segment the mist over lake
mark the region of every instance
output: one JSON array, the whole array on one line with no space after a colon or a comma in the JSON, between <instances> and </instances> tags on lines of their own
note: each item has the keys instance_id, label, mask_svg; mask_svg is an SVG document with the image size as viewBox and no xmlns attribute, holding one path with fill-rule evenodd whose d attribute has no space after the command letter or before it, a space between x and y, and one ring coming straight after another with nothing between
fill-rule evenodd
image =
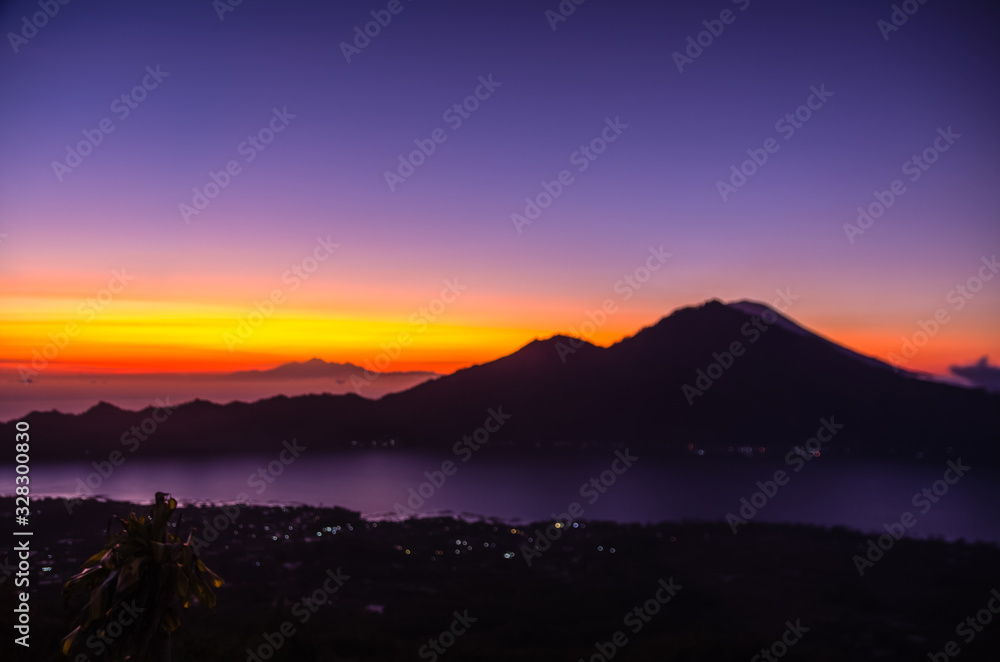
<instances>
[{"instance_id":1,"label":"mist over lake","mask_svg":"<svg viewBox=\"0 0 1000 662\"><path fill-rule=\"evenodd\" d=\"M380 449L331 454L305 452L287 465L272 455L245 455L222 459L179 460L131 458L98 483L94 468L85 463L39 465L33 472L36 495L71 497L81 495L78 479L98 486L92 492L111 499L147 503L154 490L168 491L182 502L231 502L249 499L250 503L342 506L374 519L445 514L495 518L505 522L551 521L575 502L583 508L582 520L610 520L622 523L654 523L685 520L719 521L731 513L739 517L742 497L749 501L781 469L788 477L750 520L841 527L884 534L883 525L898 522L904 512L912 512L917 522L906 534L912 537L940 536L949 540L1000 541L1000 517L992 506L1000 501L1000 470L991 466L974 466L939 498L932 490L948 468L945 462L906 463L817 457L797 471L780 460L729 460L666 457L634 452L638 459L619 476L610 471L616 457L613 449L591 449L583 452L523 451L486 447L465 463L452 454ZM451 476L441 474L443 462L455 463ZM925 487L931 489L930 498L920 495Z\"/></svg>"}]
</instances>

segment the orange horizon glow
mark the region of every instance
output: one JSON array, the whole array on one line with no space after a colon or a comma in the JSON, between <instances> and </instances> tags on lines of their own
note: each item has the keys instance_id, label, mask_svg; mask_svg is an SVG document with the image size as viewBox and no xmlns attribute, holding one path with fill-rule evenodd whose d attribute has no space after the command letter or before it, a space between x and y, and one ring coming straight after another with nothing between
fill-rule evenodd
<instances>
[{"instance_id":1,"label":"orange horizon glow","mask_svg":"<svg viewBox=\"0 0 1000 662\"><path fill-rule=\"evenodd\" d=\"M262 316L258 306L281 281L247 273L245 278L197 278L185 275L138 278L97 308L92 302L110 282L109 271L79 269L56 275L27 271L25 278L7 282L0 306L0 373L26 376L196 374L220 375L237 371L270 369L287 363L319 358L331 363L351 363L378 372L426 371L443 374L499 359L536 340L559 334L579 337L604 348L633 335L677 309L715 298L732 301L747 298L775 306L774 288L713 284L678 287L669 291L654 282L628 300L616 296L613 272L608 284L578 286L561 292L529 291L504 283L475 283L449 303L431 305L443 295L441 277L416 277L404 282L374 273L353 283L334 273L319 273L302 290L285 289L286 299ZM939 301L915 302L889 310L879 301L850 300L843 303L816 293L792 304L785 314L797 323L838 344L888 363L900 352L901 340L919 330L918 321L929 318ZM991 331L989 301L986 306L961 312L900 368L946 377L950 365L969 365L983 355L1000 356L999 340ZM582 325L609 297L619 308L589 336ZM393 344L408 337L410 344L395 351ZM664 284L677 277L662 276Z\"/></svg>"},{"instance_id":2,"label":"orange horizon glow","mask_svg":"<svg viewBox=\"0 0 1000 662\"><path fill-rule=\"evenodd\" d=\"M225 333L235 338L236 324L219 315L167 319L161 315L110 315L79 326L76 336L53 356L53 348L65 341L70 322L43 320L27 315L5 321L0 374L18 374L21 368L54 376L93 375L223 375L238 371L271 369L283 364L318 358L331 363L350 363L378 372L424 371L445 374L505 357L534 340L561 334L581 337L577 326L534 329L435 324L416 334L413 324L355 319L325 318L314 315L273 317L259 327L230 353L224 344ZM969 351L969 333L957 338L942 333L899 368L942 376L949 374L949 366L969 364L981 354ZM872 331L834 323L822 329L808 327L840 345L891 364L893 355L900 355L902 337L898 331ZM594 344L607 348L657 320L638 320L624 317L584 338ZM411 343L386 364L385 358L403 333L410 333ZM973 333L984 348L994 340L989 334ZM339 346L335 351L297 349L301 347L318 347L324 344ZM635 324L630 328L621 328L624 320Z\"/></svg>"}]
</instances>

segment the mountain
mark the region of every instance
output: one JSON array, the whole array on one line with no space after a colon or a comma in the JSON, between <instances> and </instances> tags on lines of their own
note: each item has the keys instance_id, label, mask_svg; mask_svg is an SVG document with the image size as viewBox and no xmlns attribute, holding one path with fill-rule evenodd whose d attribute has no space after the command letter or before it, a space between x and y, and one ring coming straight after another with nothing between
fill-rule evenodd
<instances>
[{"instance_id":1,"label":"mountain","mask_svg":"<svg viewBox=\"0 0 1000 662\"><path fill-rule=\"evenodd\" d=\"M363 379L368 370L362 367L349 363L327 362L317 357L304 362L291 362L266 370L251 370L232 372L227 376L234 379L251 380L278 380L327 378L343 380L349 380L353 375ZM379 372L380 378L408 377L429 378L439 376L438 373L426 371Z\"/></svg>"},{"instance_id":2,"label":"mountain","mask_svg":"<svg viewBox=\"0 0 1000 662\"><path fill-rule=\"evenodd\" d=\"M1000 367L988 365L988 357L984 356L975 364L968 366L950 366L950 372L962 378L975 386L982 388L995 393L1000 393Z\"/></svg>"},{"instance_id":3,"label":"mountain","mask_svg":"<svg viewBox=\"0 0 1000 662\"><path fill-rule=\"evenodd\" d=\"M872 358L857 354L805 329L763 304L745 301L727 305L714 300L695 307L684 308L606 349L564 335L532 342L511 355L424 382L408 390L371 401L355 395L317 395L218 405L198 400L178 407L143 441L142 455L275 451L283 440L295 438L312 449L331 449L392 438L400 446L448 449L463 436L473 434L496 411L509 418L490 438L493 443L528 446L562 443L627 443L632 449L655 448L686 453L688 447L711 454L744 445L780 454L814 436L825 420L841 427L824 452L835 454L943 457L951 455L997 461L1000 396L921 379ZM152 417L153 409L129 413L104 404L78 416L53 412L29 414L27 421L46 441L33 450L37 459L69 459L85 450L90 457L103 457L121 447L130 427ZM0 432L13 439L14 424L7 423Z\"/></svg>"}]
</instances>

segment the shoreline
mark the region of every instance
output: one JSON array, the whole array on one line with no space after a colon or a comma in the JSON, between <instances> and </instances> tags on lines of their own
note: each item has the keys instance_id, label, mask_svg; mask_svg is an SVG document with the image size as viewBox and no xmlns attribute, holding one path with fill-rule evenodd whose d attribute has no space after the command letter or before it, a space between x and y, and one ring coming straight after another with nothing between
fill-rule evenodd
<instances>
[{"instance_id":1,"label":"shoreline","mask_svg":"<svg viewBox=\"0 0 1000 662\"><path fill-rule=\"evenodd\" d=\"M702 659L747 659L776 637L790 618L812 629L789 659L860 659L888 649L898 658L919 659L943 646L958 617L979 607L991 587L1000 586L1000 548L995 544L901 539L860 577L851 557L864 553L867 536L843 529L752 522L733 534L726 522L643 525L585 521L544 544L535 529L552 522L511 526L505 523L433 517L392 522L366 521L356 512L335 508L242 506L234 518L219 507L178 507L181 538L194 526L204 538L211 523L230 522L200 551L206 564L225 579L215 610L191 607L174 639L174 660L242 660L292 616L294 606L317 589L327 572L340 570L351 579L305 623L272 659L416 659L421 645L447 627L454 612L466 611L479 620L455 644L454 653L482 660L591 659L595 642L609 639L622 625L622 614L648 600L662 580L673 579L682 589L630 641L622 660L660 660L696 653ZM73 659L44 653L40 642L57 642L68 630L68 614L61 604L61 585L83 560L100 548L111 515L145 514L149 508L121 502L82 501L70 516L64 499L33 501L33 571L40 582L31 587L38 660ZM982 633L962 659L985 660L1000 641L1000 628ZM0 515L11 519L14 500L0 498ZM6 609L13 597L4 580L0 608ZM524 545L540 547L525 559Z\"/></svg>"}]
</instances>

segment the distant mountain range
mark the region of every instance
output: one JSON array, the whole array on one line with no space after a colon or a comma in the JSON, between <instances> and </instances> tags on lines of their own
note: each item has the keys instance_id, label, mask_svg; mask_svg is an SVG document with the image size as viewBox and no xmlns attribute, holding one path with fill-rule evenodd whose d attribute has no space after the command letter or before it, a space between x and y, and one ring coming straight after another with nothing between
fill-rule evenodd
<instances>
[{"instance_id":1,"label":"distant mountain range","mask_svg":"<svg viewBox=\"0 0 1000 662\"><path fill-rule=\"evenodd\" d=\"M970 383L995 393L1000 393L1000 368L992 366L988 364L988 357L983 356L976 364L968 366L950 366L950 372L962 378Z\"/></svg>"},{"instance_id":2,"label":"distant mountain range","mask_svg":"<svg viewBox=\"0 0 1000 662\"><path fill-rule=\"evenodd\" d=\"M605 349L565 335L534 341L508 356L424 382L405 391L370 400L354 395L313 395L220 405L198 400L177 407L140 446L142 456L243 452L278 452L282 441L294 439L316 451L392 441L395 446L446 449L483 426L493 413L502 412L505 423L489 436L491 444L523 446L627 443L632 449L655 448L668 452L718 454L741 448L781 455L815 435L825 420L842 427L824 450L832 455L877 455L903 458L956 456L993 461L1000 459L1000 396L928 380L847 349L805 329L765 305L753 302L724 303L715 300L683 309ZM33 459L102 458L123 445L130 429L162 411L125 411L104 403L82 414L32 413L25 418L42 442L33 448ZM336 370L320 360L275 369L293 371ZM6 423L0 433L12 440L14 424Z\"/></svg>"},{"instance_id":3,"label":"distant mountain range","mask_svg":"<svg viewBox=\"0 0 1000 662\"><path fill-rule=\"evenodd\" d=\"M365 368L349 363L327 362L316 357L304 362L291 362L266 370L249 370L230 373L226 376L234 379L257 380L278 380L328 378L348 381L354 375L364 380L368 372ZM400 371L398 372L377 372L379 379L403 377L410 378L431 378L441 375L437 373L426 371Z\"/></svg>"},{"instance_id":4,"label":"distant mountain range","mask_svg":"<svg viewBox=\"0 0 1000 662\"><path fill-rule=\"evenodd\" d=\"M354 393L366 398L376 399L390 393L403 391L440 374L433 372L419 371L379 372L349 363L329 363L315 358L302 363L292 362L270 369L224 373L220 372L185 373L181 372L153 373L94 373L66 374L46 372L26 382L15 372L0 370L0 421L21 417L32 411L58 411L66 413L83 413L101 399L123 409L142 409L158 398L168 398L174 403L190 401L199 398L219 403L256 401L278 395L295 396L317 393L341 394ZM376 368L366 361L367 368Z\"/></svg>"}]
</instances>

